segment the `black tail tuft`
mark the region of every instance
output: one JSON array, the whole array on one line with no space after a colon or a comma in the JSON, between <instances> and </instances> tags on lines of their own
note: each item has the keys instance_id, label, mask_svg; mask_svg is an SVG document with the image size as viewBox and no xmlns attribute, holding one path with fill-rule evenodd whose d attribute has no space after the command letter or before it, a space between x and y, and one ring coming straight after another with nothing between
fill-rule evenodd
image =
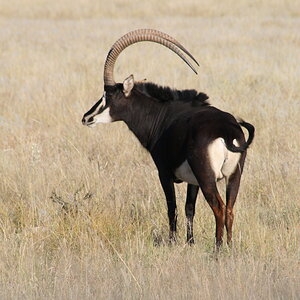
<instances>
[{"instance_id":1,"label":"black tail tuft","mask_svg":"<svg viewBox=\"0 0 300 300\"><path fill-rule=\"evenodd\" d=\"M248 133L248 139L243 145L239 146L235 146L232 139L227 139L226 142L225 140L227 149L232 152L243 152L249 147L252 142L254 138L255 129L253 125L242 120L239 120L239 125L247 129Z\"/></svg>"},{"instance_id":2,"label":"black tail tuft","mask_svg":"<svg viewBox=\"0 0 300 300\"><path fill-rule=\"evenodd\" d=\"M248 148L252 142L254 138L255 130L254 126L253 125L242 120L239 120L239 125L247 129L248 133L249 137L248 135L248 140L246 142L246 148Z\"/></svg>"}]
</instances>

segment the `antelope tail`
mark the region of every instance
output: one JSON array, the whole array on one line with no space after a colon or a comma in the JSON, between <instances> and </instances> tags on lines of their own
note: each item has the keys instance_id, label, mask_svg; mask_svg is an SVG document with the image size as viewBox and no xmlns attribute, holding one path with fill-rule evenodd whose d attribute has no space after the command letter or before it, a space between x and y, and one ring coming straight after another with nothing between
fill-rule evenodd
<instances>
[{"instance_id":1,"label":"antelope tail","mask_svg":"<svg viewBox=\"0 0 300 300\"><path fill-rule=\"evenodd\" d=\"M238 121L239 125L247 129L248 133L248 137L247 141L243 144L239 146L235 146L233 143L233 139L229 138L225 139L226 146L229 151L234 152L239 152L239 153L243 152L249 147L252 142L254 138L255 129L253 125L242 120Z\"/></svg>"}]
</instances>

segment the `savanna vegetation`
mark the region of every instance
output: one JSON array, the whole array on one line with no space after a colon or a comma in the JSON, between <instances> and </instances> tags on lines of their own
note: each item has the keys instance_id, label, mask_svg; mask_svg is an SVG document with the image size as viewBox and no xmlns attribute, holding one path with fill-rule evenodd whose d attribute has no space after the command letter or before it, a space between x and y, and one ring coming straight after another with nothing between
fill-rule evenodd
<instances>
[{"instance_id":1,"label":"savanna vegetation","mask_svg":"<svg viewBox=\"0 0 300 300\"><path fill-rule=\"evenodd\" d=\"M300 233L299 169L300 39L300 4L296 1L263 0L259 1L158 1L100 1L0 0L0 299L299 299L300 291L299 253ZM154 164L123 123L106 124L90 129L81 125L81 117L103 93L103 66L106 55L113 42L122 35L135 28L154 28L171 34L190 50L200 63L198 77L174 54L160 46L148 43L133 45L120 56L115 71L116 80L122 81L133 72L136 79L146 78L153 82L178 88L195 88L209 95L211 104L247 120L256 126L256 137L249 150L239 195L235 207L234 244L231 250L224 246L217 256L214 252L214 217L202 194L198 196L194 228L196 243L194 247L186 247L184 207L186 184L177 185L179 217L177 246L168 247L168 225L165 201Z\"/></svg>"}]
</instances>

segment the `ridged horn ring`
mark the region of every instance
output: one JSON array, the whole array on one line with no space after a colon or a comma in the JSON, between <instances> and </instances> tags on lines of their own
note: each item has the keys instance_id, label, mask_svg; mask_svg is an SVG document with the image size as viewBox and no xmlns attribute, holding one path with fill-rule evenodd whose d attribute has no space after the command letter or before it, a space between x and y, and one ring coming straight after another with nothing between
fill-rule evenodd
<instances>
[{"instance_id":1,"label":"ridged horn ring","mask_svg":"<svg viewBox=\"0 0 300 300\"><path fill-rule=\"evenodd\" d=\"M180 50L181 50L191 57L196 64L199 65L195 59L181 44L172 37L164 33L157 30L151 29L137 29L139 30L132 31L126 34L116 41L111 48L107 56L104 67L104 86L111 86L115 85L114 76L113 78L114 66L116 61L121 52L126 48L131 45L138 42L147 41L155 42L164 46L170 49L185 61L190 68L197 74L195 69L185 56Z\"/></svg>"}]
</instances>

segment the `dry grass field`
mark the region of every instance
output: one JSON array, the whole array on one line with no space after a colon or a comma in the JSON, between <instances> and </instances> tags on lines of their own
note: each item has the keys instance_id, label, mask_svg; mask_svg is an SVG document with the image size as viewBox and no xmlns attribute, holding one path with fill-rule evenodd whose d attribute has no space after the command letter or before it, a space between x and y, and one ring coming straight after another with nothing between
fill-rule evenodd
<instances>
[{"instance_id":1,"label":"dry grass field","mask_svg":"<svg viewBox=\"0 0 300 300\"><path fill-rule=\"evenodd\" d=\"M300 201L299 197L300 49L300 3L292 0L210 1L103 1L0 0L0 299L300 299ZM185 246L185 184L177 185L179 215L178 244L171 247L166 244L168 233L166 205L154 164L123 123L106 124L90 129L81 125L81 117L103 93L103 65L107 52L114 41L126 32L140 27L158 29L172 35L185 45L200 62L199 75L195 75L177 56L160 46L149 43L133 45L120 56L115 71L116 79L121 81L133 72L135 77L178 88L195 88L208 94L213 105L245 119L256 126L256 137L249 151L236 208L233 249L223 248L217 257L214 253L214 217L202 194L198 196L195 223L195 247Z\"/></svg>"}]
</instances>

